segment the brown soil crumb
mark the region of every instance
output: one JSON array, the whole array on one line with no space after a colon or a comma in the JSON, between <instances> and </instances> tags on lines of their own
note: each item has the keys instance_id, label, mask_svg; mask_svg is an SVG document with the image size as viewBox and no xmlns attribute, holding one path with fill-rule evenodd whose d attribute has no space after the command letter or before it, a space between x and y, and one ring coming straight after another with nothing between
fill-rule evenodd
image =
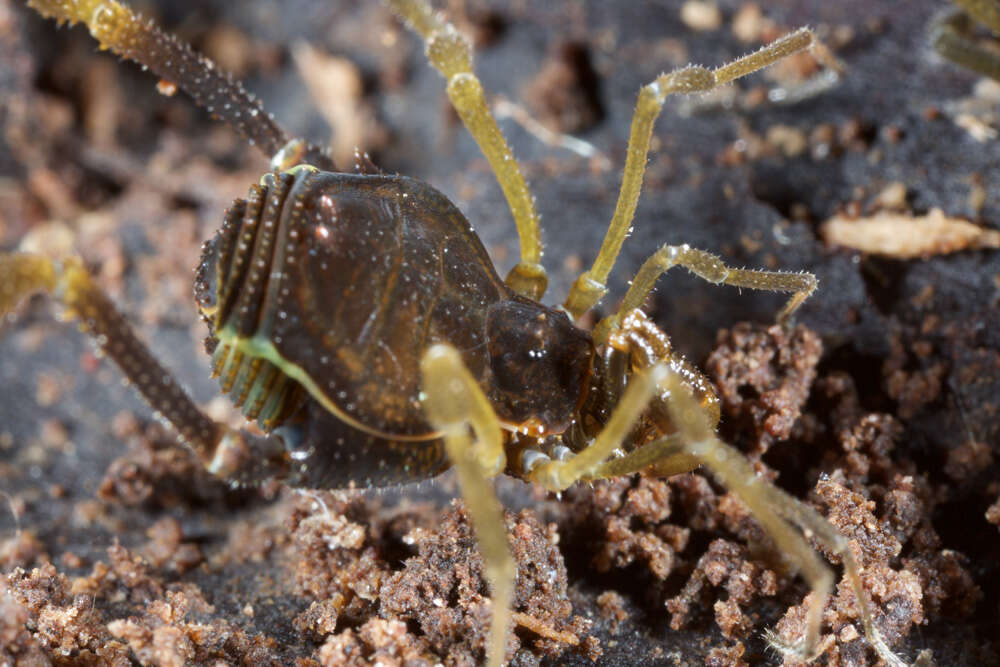
<instances>
[{"instance_id":1,"label":"brown soil crumb","mask_svg":"<svg viewBox=\"0 0 1000 667\"><path fill-rule=\"evenodd\" d=\"M832 400L832 426L842 453L838 462L823 466L834 471L815 485L813 496L835 528L846 537L862 571L863 583L873 602L878 626L889 644L896 644L917 625L936 617L965 618L972 613L981 593L966 569L964 556L952 550L941 548L941 540L929 520L941 495L924 474L917 474L911 463L901 464L890 458L891 450L903 431L899 422L889 415L861 412L853 382L843 374L834 374L818 383L819 392ZM830 633L822 639L828 643L829 665L852 665L865 650L853 594L845 581L841 581L824 617ZM776 627L784 637L801 637L806 607L805 603L789 610ZM826 554L835 563L835 555Z\"/></svg>"},{"instance_id":2,"label":"brown soil crumb","mask_svg":"<svg viewBox=\"0 0 1000 667\"><path fill-rule=\"evenodd\" d=\"M16 567L27 567L33 564L48 560L48 556L45 551L44 545L40 542L33 531L25 529L16 532L13 536L0 541L0 571L8 571Z\"/></svg>"},{"instance_id":3,"label":"brown soil crumb","mask_svg":"<svg viewBox=\"0 0 1000 667\"><path fill-rule=\"evenodd\" d=\"M48 664L48 658L40 643L35 639L27 628L27 624L31 618L31 613L26 607L19 604L11 594L5 590L0 595L0 664L7 665L43 665Z\"/></svg>"},{"instance_id":4,"label":"brown soil crumb","mask_svg":"<svg viewBox=\"0 0 1000 667\"><path fill-rule=\"evenodd\" d=\"M210 664L220 661L228 661L235 664L284 665L276 651L278 645L274 639L258 635L251 635L223 620L217 620L207 624L184 620L198 599L193 601L183 592L171 592L162 600L150 601L141 619L132 618L112 621L107 626L111 634L127 643L134 655L144 664L154 664L166 667L182 667L188 664Z\"/></svg>"},{"instance_id":5,"label":"brown soil crumb","mask_svg":"<svg viewBox=\"0 0 1000 667\"><path fill-rule=\"evenodd\" d=\"M274 640L266 636L249 634L224 620L205 621L205 616L215 611L193 584L167 585L157 577L146 560L121 546L109 548L110 564L98 563L90 576L71 580L48 564L28 572L19 568L9 574L0 593L0 608L4 609L0 630L2 650L23 660L30 656L43 655L42 662L17 662L13 664L55 664L127 666L135 661L169 667L189 664L209 664L221 660L236 664L283 665ZM125 600L140 607L141 615L115 619L113 611ZM154 532L175 532L161 527Z\"/></svg>"},{"instance_id":6,"label":"brown soil crumb","mask_svg":"<svg viewBox=\"0 0 1000 667\"><path fill-rule=\"evenodd\" d=\"M598 547L591 560L592 566L600 573L629 566L634 562L643 562L656 578L662 581L669 577L679 562L677 553L686 547L690 531L686 528L664 522L671 514L671 488L667 480L633 476L595 482L589 487L578 486L567 491L567 499L572 503L567 515L575 524L573 532L596 532Z\"/></svg>"},{"instance_id":7,"label":"brown soil crumb","mask_svg":"<svg viewBox=\"0 0 1000 667\"><path fill-rule=\"evenodd\" d=\"M751 454L764 454L774 441L787 439L807 400L812 383L816 376L816 367L822 352L822 343L817 335L801 325L790 331L776 325L765 329L761 326L742 322L732 329L720 331L715 347L706 364L706 370L718 389L724 408L728 428L736 428L742 433L748 423L754 425L756 438L752 445Z\"/></svg>"},{"instance_id":8,"label":"brown soil crumb","mask_svg":"<svg viewBox=\"0 0 1000 667\"><path fill-rule=\"evenodd\" d=\"M192 569L202 562L203 558L198 545L190 542L183 542L183 535L180 523L172 517L166 517L154 523L146 532L150 540L143 548L142 552L145 558L153 567L166 569L180 573Z\"/></svg>"},{"instance_id":9,"label":"brown soil crumb","mask_svg":"<svg viewBox=\"0 0 1000 667\"><path fill-rule=\"evenodd\" d=\"M679 595L667 600L664 605L671 614L670 626L676 630L687 627L694 613L710 606L714 607L716 621L726 638L746 637L753 626L753 619L744 616L743 607L760 596L774 596L778 589L778 576L774 571L750 560L747 548L731 541L717 539L712 542L705 554L700 557L691 575ZM711 604L712 589L725 589L728 598Z\"/></svg>"},{"instance_id":10,"label":"brown soil crumb","mask_svg":"<svg viewBox=\"0 0 1000 667\"><path fill-rule=\"evenodd\" d=\"M317 657L320 664L324 667L366 667L373 664L389 666L424 667L432 667L441 663L437 657L430 653L425 642L408 632L406 624L400 621L372 618L355 631L349 629L337 635L330 636L319 650Z\"/></svg>"},{"instance_id":11,"label":"brown soil crumb","mask_svg":"<svg viewBox=\"0 0 1000 667\"><path fill-rule=\"evenodd\" d=\"M987 444L976 440L970 440L949 451L944 470L947 475L956 482L968 481L991 466L993 462L993 455L991 447Z\"/></svg>"},{"instance_id":12,"label":"brown soil crumb","mask_svg":"<svg viewBox=\"0 0 1000 667\"><path fill-rule=\"evenodd\" d=\"M705 661L706 667L746 667L747 662L743 660L745 649L741 642L728 647L718 647L712 648L706 657Z\"/></svg>"},{"instance_id":13,"label":"brown soil crumb","mask_svg":"<svg viewBox=\"0 0 1000 667\"><path fill-rule=\"evenodd\" d=\"M900 418L907 419L920 413L924 407L938 399L942 390L942 383L948 371L947 364L943 361L928 363L923 360L929 355L919 353L925 346L930 347L929 343L920 340L904 342L902 332L893 332L890 339L891 346L890 353L883 363L882 371L886 393L899 403L897 413Z\"/></svg>"},{"instance_id":14,"label":"brown soil crumb","mask_svg":"<svg viewBox=\"0 0 1000 667\"><path fill-rule=\"evenodd\" d=\"M608 590L598 596L596 601L602 617L608 622L609 628L612 633L618 632L620 626L629 616L628 612L625 607L625 600L620 594L614 591Z\"/></svg>"},{"instance_id":15,"label":"brown soil crumb","mask_svg":"<svg viewBox=\"0 0 1000 667\"><path fill-rule=\"evenodd\" d=\"M378 592L390 571L388 565L379 556L379 543L370 536L366 527L372 510L362 502L348 503L329 493L306 498L296 506L291 517L292 536L290 565L295 578L295 592L308 598L326 602L324 608L325 620L319 623L314 609L297 619L297 626L315 628L336 625L336 618L330 619L331 613L360 622L376 613Z\"/></svg>"},{"instance_id":16,"label":"brown soil crumb","mask_svg":"<svg viewBox=\"0 0 1000 667\"><path fill-rule=\"evenodd\" d=\"M97 496L106 502L131 507L167 508L182 505L198 504L222 498L230 489L225 483L211 476L188 449L177 446L176 438L157 423L141 424L129 413L117 415L112 425L116 435L127 443L128 450L111 464L99 486Z\"/></svg>"},{"instance_id":17,"label":"brown soil crumb","mask_svg":"<svg viewBox=\"0 0 1000 667\"><path fill-rule=\"evenodd\" d=\"M50 658L58 655L75 658L79 664L98 664L129 665L128 653L124 646L112 638L102 621L101 614L94 606L94 598L88 594L72 593L69 578L57 572L53 565L46 564L29 572L18 568L5 577L5 591L1 598L16 618L24 618L23 631L15 634L17 642L14 648L30 654L37 649L45 652L46 658L41 664L46 664Z\"/></svg>"},{"instance_id":18,"label":"brown soil crumb","mask_svg":"<svg viewBox=\"0 0 1000 667\"><path fill-rule=\"evenodd\" d=\"M997 501L989 507L985 515L988 522L1000 527L1000 497L998 497Z\"/></svg>"}]
</instances>

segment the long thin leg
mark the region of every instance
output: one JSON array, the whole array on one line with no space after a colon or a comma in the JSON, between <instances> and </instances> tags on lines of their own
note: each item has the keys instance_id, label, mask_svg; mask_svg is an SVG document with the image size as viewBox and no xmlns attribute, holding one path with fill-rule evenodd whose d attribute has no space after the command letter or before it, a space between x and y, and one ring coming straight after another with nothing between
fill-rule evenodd
<instances>
[{"instance_id":1,"label":"long thin leg","mask_svg":"<svg viewBox=\"0 0 1000 667\"><path fill-rule=\"evenodd\" d=\"M621 189L616 207L603 243L591 269L577 278L563 306L576 318L594 306L606 293L606 281L631 226L640 193L654 124L668 95L705 92L767 66L787 56L810 46L813 42L813 33L806 28L802 28L753 53L714 70L698 66L691 66L661 75L653 82L640 90L631 129Z\"/></svg>"},{"instance_id":2,"label":"long thin leg","mask_svg":"<svg viewBox=\"0 0 1000 667\"><path fill-rule=\"evenodd\" d=\"M431 63L447 80L447 94L466 127L473 136L493 169L513 215L519 236L521 249L521 262L513 268L506 278L507 284L520 294L538 300L544 295L547 284L547 276L541 264L541 245L538 214L523 175L486 102L482 86L472 69L472 58L470 44L454 27L434 12L425 0L386 0L391 9L425 40L427 55Z\"/></svg>"},{"instance_id":3,"label":"long thin leg","mask_svg":"<svg viewBox=\"0 0 1000 667\"><path fill-rule=\"evenodd\" d=\"M607 479L645 471L656 476L667 477L691 471L701 465L701 461L695 456L687 451L686 444L679 435L675 434L648 443L624 456L609 460L600 465L588 479Z\"/></svg>"},{"instance_id":4,"label":"long thin leg","mask_svg":"<svg viewBox=\"0 0 1000 667\"><path fill-rule=\"evenodd\" d=\"M810 658L816 648L823 610L834 581L832 571L822 562L803 536L782 519L798 524L803 531L822 542L842 558L846 576L857 598L866 637L884 661L894 667L905 667L905 663L892 653L875 626L869 603L861 582L857 565L847 543L822 516L796 499L756 476L752 467L739 451L721 441L708 426L704 412L684 388L684 384L678 376L672 375L665 380L672 397L668 407L687 451L704 463L723 486L736 493L748 507L754 517L773 539L778 550L797 566L814 591L807 614L807 635L797 644L788 644L771 635L772 644L784 652Z\"/></svg>"},{"instance_id":5,"label":"long thin leg","mask_svg":"<svg viewBox=\"0 0 1000 667\"><path fill-rule=\"evenodd\" d=\"M777 316L778 323L785 324L794 312L816 289L818 282L813 274L806 272L780 272L729 268L720 258L708 252L692 248L686 244L679 246L665 245L644 262L633 280L618 312L602 320L594 330L595 342L602 343L619 324L620 317L641 307L660 276L675 266L682 266L708 282L768 291L791 292L792 296Z\"/></svg>"},{"instance_id":6,"label":"long thin leg","mask_svg":"<svg viewBox=\"0 0 1000 667\"><path fill-rule=\"evenodd\" d=\"M224 121L239 132L251 145L255 145L268 157L276 155L290 143L290 137L264 109L259 101L210 60L196 53L186 44L159 29L156 25L114 0L29 0L28 4L44 16L71 23L83 22L103 48L143 65L159 77L180 87L212 115ZM333 162L321 149L301 142L299 150L301 159L322 169L335 170Z\"/></svg>"},{"instance_id":7,"label":"long thin leg","mask_svg":"<svg viewBox=\"0 0 1000 667\"><path fill-rule=\"evenodd\" d=\"M507 628L510 624L516 571L504 528L502 509L489 480L504 469L505 462L500 424L486 397L465 366L458 352L451 346L439 344L428 349L421 362L422 384L424 395L423 404L431 423L443 432L446 448L457 472L461 489L481 548L487 579L491 582L493 614L486 664L490 667L499 667L505 657ZM470 435L469 426L475 434L475 441Z\"/></svg>"},{"instance_id":8,"label":"long thin leg","mask_svg":"<svg viewBox=\"0 0 1000 667\"><path fill-rule=\"evenodd\" d=\"M107 296L94 282L79 260L73 259L57 262L37 255L0 253L0 318L5 317L26 297L37 292L49 292L64 304L66 317L77 320L81 330L93 338L101 350L117 364L130 382L156 412L175 429L182 441L192 449L210 472L236 482L251 483L285 475L286 470L281 442L236 431L209 418L193 402L169 371L162 367Z\"/></svg>"},{"instance_id":9,"label":"long thin leg","mask_svg":"<svg viewBox=\"0 0 1000 667\"><path fill-rule=\"evenodd\" d=\"M651 356L655 350L638 343L633 350L638 368L632 375L625 392L605 427L589 447L565 460L555 461L540 457L527 466L526 477L554 491L561 491L579 480L613 476L650 469L669 474L689 470L701 463L705 464L722 484L741 498L781 552L800 570L814 592L807 614L807 634L797 644L786 644L771 636L773 646L787 653L808 659L815 657L824 606L834 584L833 574L792 524L819 540L840 555L850 584L856 594L866 637L885 662L895 667L903 667L905 663L893 654L878 632L860 580L858 569L846 541L816 512L757 476L753 468L740 452L719 440L712 430L711 414L692 394L688 378ZM609 459L613 451L626 438L637 419L656 397L665 406L676 433L649 443L617 459Z\"/></svg>"},{"instance_id":10,"label":"long thin leg","mask_svg":"<svg viewBox=\"0 0 1000 667\"><path fill-rule=\"evenodd\" d=\"M975 18L1000 36L1000 3L996 0L953 0L956 5L960 5L964 11L956 9L946 13L931 24L930 35L933 48L946 58L960 65L996 80L1000 80L1000 58L995 51L980 46L969 35L972 29L969 17Z\"/></svg>"}]
</instances>

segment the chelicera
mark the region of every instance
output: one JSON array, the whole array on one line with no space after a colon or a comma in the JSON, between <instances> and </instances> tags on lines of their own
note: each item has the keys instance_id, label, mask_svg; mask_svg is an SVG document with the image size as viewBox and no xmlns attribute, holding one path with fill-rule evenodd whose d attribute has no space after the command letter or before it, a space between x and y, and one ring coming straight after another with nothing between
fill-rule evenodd
<instances>
[{"instance_id":1,"label":"chelicera","mask_svg":"<svg viewBox=\"0 0 1000 667\"><path fill-rule=\"evenodd\" d=\"M714 283L792 293L778 320L784 323L817 286L811 274L733 269L709 253L685 246L662 246L640 268L620 308L588 331L574 323L606 295L605 283L634 217L654 122L668 94L706 91L759 69L813 44L811 31L800 29L754 53L713 70L693 65L661 76L640 91L618 205L593 267L579 277L561 307L541 304L546 288L537 215L525 181L485 102L466 39L421 0L389 0L389 6L425 40L430 63L446 77L449 98L491 164L510 205L521 243L521 262L501 281L469 222L447 198L425 182L380 174L366 163L341 173L322 149L291 139L244 89L187 47L114 1L28 0L31 7L60 21L85 22L102 46L140 63L181 88L273 158L272 170L229 208L220 231L205 244L195 287L196 304L209 329L207 345L221 387L263 431L263 436L214 422L198 408L146 347L78 260L59 262L31 254L0 254L0 313L7 313L32 292L51 292L212 473L245 484L276 478L305 487L378 487L427 478L454 466L479 540L492 590L493 618L486 663L501 665L511 613L514 572L498 502L487 480L504 471L557 493L578 482L647 471L669 476L705 464L723 485L737 493L814 590L806 636L787 640L771 636L773 647L806 658L815 656L822 612L835 578L804 539L807 534L838 555L857 598L865 636L887 664L903 665L880 637L848 543L817 512L758 477L740 453L717 438L718 402L707 379L672 349L667 336L639 309L661 274L679 265Z\"/></svg>"}]
</instances>

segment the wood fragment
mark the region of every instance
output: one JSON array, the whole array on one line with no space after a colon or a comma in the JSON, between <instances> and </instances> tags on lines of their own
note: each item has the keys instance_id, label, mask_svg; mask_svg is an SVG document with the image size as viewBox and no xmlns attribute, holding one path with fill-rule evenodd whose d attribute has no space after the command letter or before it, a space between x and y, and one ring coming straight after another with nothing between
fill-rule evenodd
<instances>
[{"instance_id":1,"label":"wood fragment","mask_svg":"<svg viewBox=\"0 0 1000 667\"><path fill-rule=\"evenodd\" d=\"M864 218L852 219L839 214L823 223L821 230L822 236L828 245L845 247L868 253L900 259L924 258L971 249L1000 247L1000 231L983 228L967 220L946 216L941 209L935 208L923 216L885 211Z\"/></svg>"}]
</instances>

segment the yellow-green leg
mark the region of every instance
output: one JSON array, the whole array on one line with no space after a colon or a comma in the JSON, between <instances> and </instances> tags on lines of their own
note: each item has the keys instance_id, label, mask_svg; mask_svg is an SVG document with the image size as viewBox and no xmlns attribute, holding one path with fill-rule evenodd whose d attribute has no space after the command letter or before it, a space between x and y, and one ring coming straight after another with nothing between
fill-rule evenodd
<instances>
[{"instance_id":1,"label":"yellow-green leg","mask_svg":"<svg viewBox=\"0 0 1000 667\"><path fill-rule=\"evenodd\" d=\"M586 449L559 462L538 457L526 472L528 478L553 491L560 491L580 480L610 477L646 470L670 474L691 470L699 464L706 465L721 484L741 498L781 552L798 569L814 591L807 614L807 634L797 642L785 642L773 635L769 639L778 650L806 659L815 657L824 607L834 584L833 574L809 545L802 533L814 537L842 558L849 583L856 594L866 637L886 663L895 667L903 667L905 663L893 654L879 634L848 543L815 511L757 476L752 466L739 451L722 442L713 431L715 416L693 395L688 377L655 358L655 349L638 334L627 343L636 370L605 428ZM619 458L610 458L617 447L627 438L637 419L648 409L657 407L656 403L662 403L676 432L647 444ZM628 322L627 329L641 333L641 328Z\"/></svg>"},{"instance_id":2,"label":"yellow-green leg","mask_svg":"<svg viewBox=\"0 0 1000 667\"><path fill-rule=\"evenodd\" d=\"M599 465L588 479L608 479L643 471L662 478L689 472L701 465L701 461L695 456L687 451L685 443L679 435L675 434L652 441L623 456L611 459Z\"/></svg>"},{"instance_id":3,"label":"yellow-green leg","mask_svg":"<svg viewBox=\"0 0 1000 667\"><path fill-rule=\"evenodd\" d=\"M665 245L644 262L635 276L618 312L602 320L594 330L595 342L603 342L620 324L621 316L642 307L647 297L662 274L676 266L681 266L709 282L766 291L791 292L792 295L777 317L778 324L786 324L793 313L816 289L818 282L813 274L806 272L780 272L729 268L720 258L708 252L692 248L686 244L679 246Z\"/></svg>"},{"instance_id":4,"label":"yellow-green leg","mask_svg":"<svg viewBox=\"0 0 1000 667\"><path fill-rule=\"evenodd\" d=\"M76 320L81 331L91 336L103 353L116 363L133 386L159 415L175 429L182 441L190 447L212 473L239 482L251 483L282 475L285 471L283 448L278 441L235 431L212 420L197 407L177 381L156 359L151 352L138 338L130 325L76 258L57 262L38 255L0 253L0 318L5 317L22 301L33 293L44 292L51 294L64 305L66 318Z\"/></svg>"},{"instance_id":5,"label":"yellow-green leg","mask_svg":"<svg viewBox=\"0 0 1000 667\"><path fill-rule=\"evenodd\" d=\"M642 184L654 124L668 95L705 92L765 67L787 56L810 46L814 39L811 30L802 28L753 53L714 70L698 66L691 66L661 75L653 82L640 90L631 128L625 167L617 205L602 245L591 269L577 278L563 306L576 318L597 304L606 292L606 282L633 220Z\"/></svg>"},{"instance_id":6,"label":"yellow-green leg","mask_svg":"<svg viewBox=\"0 0 1000 667\"><path fill-rule=\"evenodd\" d=\"M866 638L885 663L894 667L905 667L905 663L897 657L885 643L875 626L870 604L861 582L858 568L847 541L816 511L757 476L751 465L738 450L722 442L708 426L704 411L685 389L680 377L671 374L665 381L671 396L668 407L686 451L706 465L721 484L734 493L747 505L754 517L774 540L776 548L799 570L814 592L807 613L807 629L805 637L796 642L787 642L772 634L768 635L772 645L783 652L807 659L815 657L823 610L834 582L833 572L820 559L801 533L791 527L796 524L802 532L816 539L840 557L844 565L844 573L856 596Z\"/></svg>"},{"instance_id":7,"label":"yellow-green leg","mask_svg":"<svg viewBox=\"0 0 1000 667\"><path fill-rule=\"evenodd\" d=\"M976 43L971 35L973 28L970 19L974 19L1000 36L1000 0L951 0L962 9L947 12L932 23L930 31L932 45L942 56L960 65L996 80L1000 80L1000 58L994 50L984 48Z\"/></svg>"},{"instance_id":8,"label":"yellow-green leg","mask_svg":"<svg viewBox=\"0 0 1000 667\"><path fill-rule=\"evenodd\" d=\"M486 102L482 86L472 69L472 57L469 42L451 25L434 12L425 0L386 0L391 9L425 40L427 56L433 66L440 71L447 81L447 94L466 127L473 136L493 169L510 207L519 235L521 250L521 262L512 269L506 280L509 286L520 294L538 300L544 295L547 284L547 276L541 264L541 245L538 215L530 192L521 171Z\"/></svg>"},{"instance_id":9,"label":"yellow-green leg","mask_svg":"<svg viewBox=\"0 0 1000 667\"><path fill-rule=\"evenodd\" d=\"M426 351L421 363L423 402L429 421L442 432L447 450L457 472L462 493L481 549L486 576L492 587L493 614L486 663L488 667L500 667L505 656L507 630L510 623L516 571L505 533L501 506L489 480L505 468L502 432L498 419L484 394L465 366L459 353L452 346L437 344Z\"/></svg>"}]
</instances>

